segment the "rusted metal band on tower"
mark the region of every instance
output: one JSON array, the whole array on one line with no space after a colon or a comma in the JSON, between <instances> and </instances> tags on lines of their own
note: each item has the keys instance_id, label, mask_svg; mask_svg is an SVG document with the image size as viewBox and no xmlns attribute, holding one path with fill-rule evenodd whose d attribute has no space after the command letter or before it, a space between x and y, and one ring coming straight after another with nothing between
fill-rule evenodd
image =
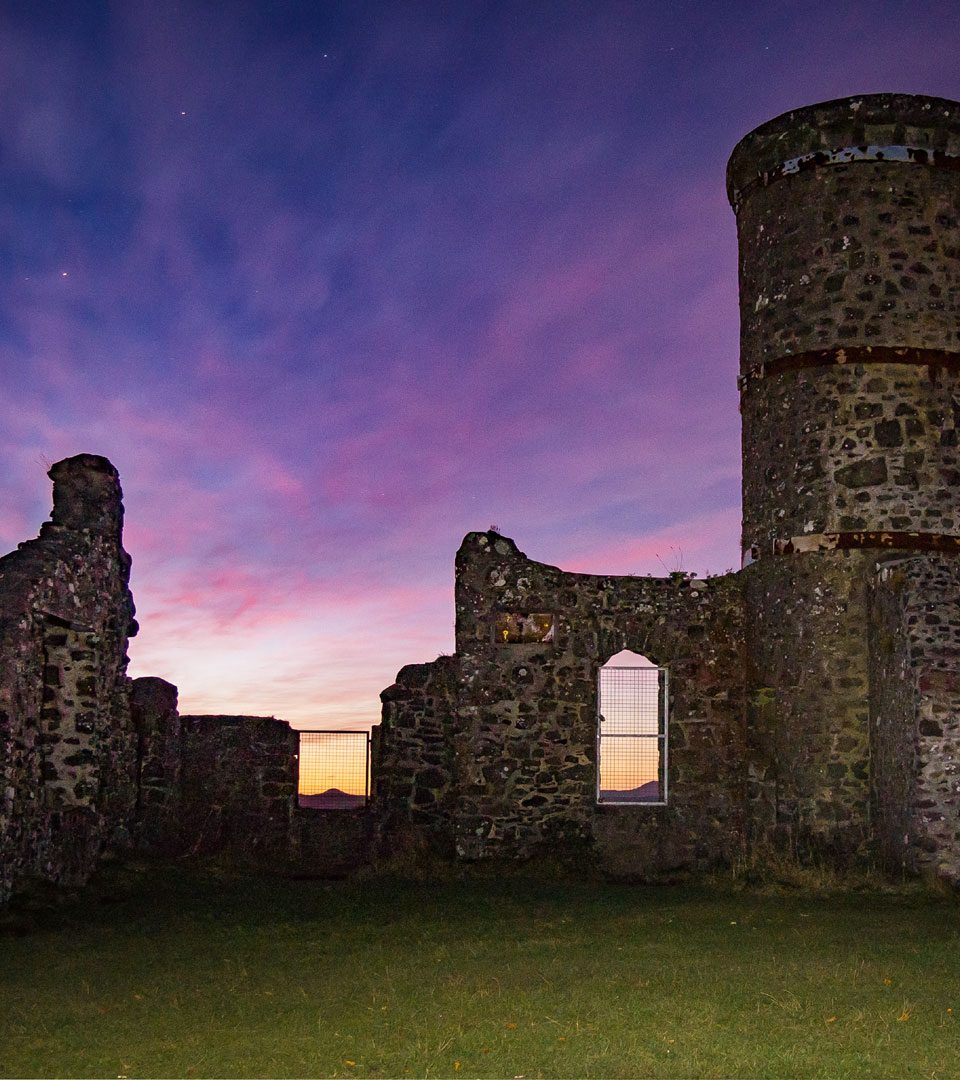
<instances>
[{"instance_id":1,"label":"rusted metal band on tower","mask_svg":"<svg viewBox=\"0 0 960 1080\"><path fill-rule=\"evenodd\" d=\"M766 554L783 555L840 550L882 549L900 551L934 552L946 554L960 554L960 536L955 535L918 532L872 531L841 532L813 533L773 541L770 549L763 551L756 545L744 552L744 565Z\"/></svg>"},{"instance_id":2,"label":"rusted metal band on tower","mask_svg":"<svg viewBox=\"0 0 960 1080\"><path fill-rule=\"evenodd\" d=\"M949 350L925 348L881 346L847 346L847 347L816 350L782 356L763 362L738 378L738 387L742 391L752 382L794 371L815 368L878 364L893 364L929 367L932 376L942 370L960 372L960 352Z\"/></svg>"},{"instance_id":3,"label":"rusted metal band on tower","mask_svg":"<svg viewBox=\"0 0 960 1080\"><path fill-rule=\"evenodd\" d=\"M786 160L773 168L762 172L754 179L733 193L731 201L736 212L747 195L757 188L764 188L785 177L820 168L866 162L890 162L920 165L960 172L960 157L948 154L940 150L904 145L861 145L843 147L829 151L819 150Z\"/></svg>"}]
</instances>

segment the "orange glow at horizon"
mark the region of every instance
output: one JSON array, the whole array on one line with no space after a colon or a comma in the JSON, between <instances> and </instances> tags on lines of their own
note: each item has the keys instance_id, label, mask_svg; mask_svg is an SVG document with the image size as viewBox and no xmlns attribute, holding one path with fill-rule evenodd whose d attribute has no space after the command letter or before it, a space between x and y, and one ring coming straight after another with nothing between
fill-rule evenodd
<instances>
[{"instance_id":1,"label":"orange glow at horizon","mask_svg":"<svg viewBox=\"0 0 960 1080\"><path fill-rule=\"evenodd\" d=\"M600 792L630 791L661 778L659 727L660 696L658 668L645 657L626 649L609 659L600 672L598 708L601 714L601 745L599 758Z\"/></svg>"},{"instance_id":2,"label":"orange glow at horizon","mask_svg":"<svg viewBox=\"0 0 960 1080\"><path fill-rule=\"evenodd\" d=\"M610 760L609 753L601 758L600 769L600 791L629 791L648 783L659 779L659 752L655 745L655 740L650 739L654 745L651 749L657 756L652 762L637 763L632 761Z\"/></svg>"},{"instance_id":3,"label":"orange glow at horizon","mask_svg":"<svg viewBox=\"0 0 960 1080\"><path fill-rule=\"evenodd\" d=\"M368 734L364 732L319 732L301 731L300 736L298 794L303 795L322 794L334 787L346 794L362 796L367 793L367 756Z\"/></svg>"}]
</instances>

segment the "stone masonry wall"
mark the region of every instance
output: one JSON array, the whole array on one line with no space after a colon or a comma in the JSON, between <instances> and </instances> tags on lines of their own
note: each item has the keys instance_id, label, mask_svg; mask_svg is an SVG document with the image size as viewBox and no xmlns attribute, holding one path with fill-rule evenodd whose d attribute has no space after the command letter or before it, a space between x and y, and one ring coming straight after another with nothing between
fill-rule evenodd
<instances>
[{"instance_id":1,"label":"stone masonry wall","mask_svg":"<svg viewBox=\"0 0 960 1080\"><path fill-rule=\"evenodd\" d=\"M960 607L960 565L955 558L932 555L908 557L882 565L872 593L872 708L874 728L874 774L876 829L884 858L889 870L927 871L960 885Z\"/></svg>"},{"instance_id":2,"label":"stone masonry wall","mask_svg":"<svg viewBox=\"0 0 960 1080\"><path fill-rule=\"evenodd\" d=\"M459 664L456 658L443 656L432 663L406 666L400 671L394 684L382 692L383 712L377 751L372 757L374 801L377 812L382 857L401 855L408 846L416 844L418 838L437 854L448 857L454 855L452 823L456 808L458 774L456 749L460 735L458 694Z\"/></svg>"},{"instance_id":3,"label":"stone masonry wall","mask_svg":"<svg viewBox=\"0 0 960 1080\"><path fill-rule=\"evenodd\" d=\"M846 866L879 854L890 869L930 873L960 883L960 103L903 95L869 95L807 107L772 120L740 140L728 166L728 192L737 217L740 263L744 570L702 580L681 571L661 579L574 574L530 560L498 532L468 533L456 557L456 655L404 668L383 695L383 723L374 744L374 813L297 808L297 733L271 717L177 715L176 688L159 679L127 679L126 639L135 633L118 472L102 457L81 454L52 466L53 512L37 536L0 561L0 903L31 879L70 884L86 881L107 844L137 844L143 850L211 856L258 868L344 873L362 863L375 836L380 856L423 852L466 861L555 857L612 874L652 879L726 863L773 847ZM605 661L626 648L669 672L669 794L664 804L597 804L598 673Z\"/></svg>"},{"instance_id":4,"label":"stone masonry wall","mask_svg":"<svg viewBox=\"0 0 960 1080\"><path fill-rule=\"evenodd\" d=\"M339 878L345 877L370 864L374 857L376 821L367 809L331 810L300 808L294 810L291 826L290 854L287 868L291 874L298 877Z\"/></svg>"},{"instance_id":5,"label":"stone masonry wall","mask_svg":"<svg viewBox=\"0 0 960 1080\"><path fill-rule=\"evenodd\" d=\"M870 857L870 762L866 582L877 560L874 554L857 551L833 551L758 560L741 572L747 609L751 616L747 633L747 732L751 748L750 821L752 846L779 849L801 859L816 858L838 863Z\"/></svg>"},{"instance_id":6,"label":"stone masonry wall","mask_svg":"<svg viewBox=\"0 0 960 1080\"><path fill-rule=\"evenodd\" d=\"M160 853L179 851L181 822L182 726L177 707L178 693L174 685L156 677L145 677L132 680L131 713L137 737L137 772L139 780L135 821L135 839L139 848Z\"/></svg>"},{"instance_id":7,"label":"stone masonry wall","mask_svg":"<svg viewBox=\"0 0 960 1080\"><path fill-rule=\"evenodd\" d=\"M386 787L389 812L438 835L462 858L513 858L565 853L612 872L643 877L731 861L742 851L746 736L742 724L742 596L733 575L699 580L682 573L663 579L575 575L527 559L508 538L492 533L470 533L457 554L457 655L402 671L395 686L386 691L382 739L386 763L402 757L409 773L403 786ZM602 663L626 647L670 670L670 794L668 806L597 806L596 793L597 676ZM496 634L498 615L552 613L557 618L554 641L500 643ZM423 731L436 759L428 768L416 767Z\"/></svg>"},{"instance_id":8,"label":"stone masonry wall","mask_svg":"<svg viewBox=\"0 0 960 1080\"><path fill-rule=\"evenodd\" d=\"M871 728L868 708L870 591L877 562L923 550L960 551L960 174L960 103L904 95L869 95L810 106L770 121L741 139L728 164L728 192L737 217L740 264L741 367L743 434L743 547L749 564L745 570L750 732L756 745L767 750L767 770L751 790L767 813L752 816L768 838L799 852L846 863L871 856ZM873 688L889 708L892 691Z\"/></svg>"},{"instance_id":9,"label":"stone masonry wall","mask_svg":"<svg viewBox=\"0 0 960 1080\"><path fill-rule=\"evenodd\" d=\"M960 340L960 282L956 273L960 250L956 170L938 165L941 160L960 157L960 103L938 98L880 93L821 103L781 115L747 134L732 152L727 175L728 196L737 214L741 243L740 278L743 371L755 370L763 361L837 345L861 344L956 348Z\"/></svg>"},{"instance_id":10,"label":"stone masonry wall","mask_svg":"<svg viewBox=\"0 0 960 1080\"><path fill-rule=\"evenodd\" d=\"M290 859L291 830L297 795L297 734L286 722L271 718L244 716L181 716L182 744L180 799L181 843L187 852L198 855L217 855L239 865L285 868Z\"/></svg>"},{"instance_id":11,"label":"stone masonry wall","mask_svg":"<svg viewBox=\"0 0 960 1080\"><path fill-rule=\"evenodd\" d=\"M135 741L129 710L126 648L128 637L136 632L133 603L128 587L130 560L122 545L123 508L117 471L104 457L81 455L56 463L48 472L54 484L52 519L42 525L40 536L0 559L0 763L3 801L0 807L0 903L31 877L68 885L86 881L107 842L127 843L135 799Z\"/></svg>"},{"instance_id":12,"label":"stone masonry wall","mask_svg":"<svg viewBox=\"0 0 960 1080\"><path fill-rule=\"evenodd\" d=\"M744 454L745 525L743 543L760 557L773 551L774 541L825 533L862 530L960 533L960 508L957 493L960 488L960 374L884 363L880 365L857 364L791 372L765 378L763 389L745 390L743 400L744 425L755 451Z\"/></svg>"},{"instance_id":13,"label":"stone masonry wall","mask_svg":"<svg viewBox=\"0 0 960 1080\"><path fill-rule=\"evenodd\" d=\"M139 793L134 829L138 848L151 853L208 858L243 867L321 877L341 876L370 861L372 840L372 819L366 810L325 811L297 807L298 733L285 722L272 718L237 716L178 716L176 687L158 678L141 678L133 681L132 712L138 737Z\"/></svg>"},{"instance_id":14,"label":"stone masonry wall","mask_svg":"<svg viewBox=\"0 0 960 1080\"><path fill-rule=\"evenodd\" d=\"M872 798L873 829L881 864L892 873L915 873L918 868L915 857L916 831L913 827L917 756L918 690L910 655L910 643L904 608L906 578L898 560L892 560L877 571L870 590L869 663L870 691Z\"/></svg>"}]
</instances>

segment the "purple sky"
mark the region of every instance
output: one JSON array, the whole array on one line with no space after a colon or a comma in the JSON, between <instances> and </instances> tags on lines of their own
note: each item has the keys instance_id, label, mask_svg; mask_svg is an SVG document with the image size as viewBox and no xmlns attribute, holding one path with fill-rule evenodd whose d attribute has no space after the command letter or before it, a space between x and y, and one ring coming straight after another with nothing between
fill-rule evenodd
<instances>
[{"instance_id":1,"label":"purple sky","mask_svg":"<svg viewBox=\"0 0 960 1080\"><path fill-rule=\"evenodd\" d=\"M5 0L0 6L0 453L4 465L0 549L34 535L49 510L48 463L82 451L107 455L121 472L141 634L131 642L131 675L158 674L180 686L182 711L271 713L303 726L360 727L379 718L378 693L403 665L453 650L453 556L465 531L496 525L532 557L571 570L607 573L721 572L739 563L739 445L735 222L724 196L724 163L741 134L788 108L858 92L901 91L960 97L960 3L608 2L221 2Z\"/></svg>"}]
</instances>

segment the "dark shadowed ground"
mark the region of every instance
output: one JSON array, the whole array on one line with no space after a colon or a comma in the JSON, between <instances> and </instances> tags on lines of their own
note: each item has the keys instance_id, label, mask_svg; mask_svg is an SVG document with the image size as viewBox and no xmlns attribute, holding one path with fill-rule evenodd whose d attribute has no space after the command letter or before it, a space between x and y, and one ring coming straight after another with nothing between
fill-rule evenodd
<instances>
[{"instance_id":1,"label":"dark shadowed ground","mask_svg":"<svg viewBox=\"0 0 960 1080\"><path fill-rule=\"evenodd\" d=\"M958 913L954 899L915 891L864 891L830 896L529 881L324 883L214 876L148 867L114 872L72 903L19 913L7 926L0 974L0 1076L591 1077L883 1077L956 1075L960 998Z\"/></svg>"}]
</instances>

